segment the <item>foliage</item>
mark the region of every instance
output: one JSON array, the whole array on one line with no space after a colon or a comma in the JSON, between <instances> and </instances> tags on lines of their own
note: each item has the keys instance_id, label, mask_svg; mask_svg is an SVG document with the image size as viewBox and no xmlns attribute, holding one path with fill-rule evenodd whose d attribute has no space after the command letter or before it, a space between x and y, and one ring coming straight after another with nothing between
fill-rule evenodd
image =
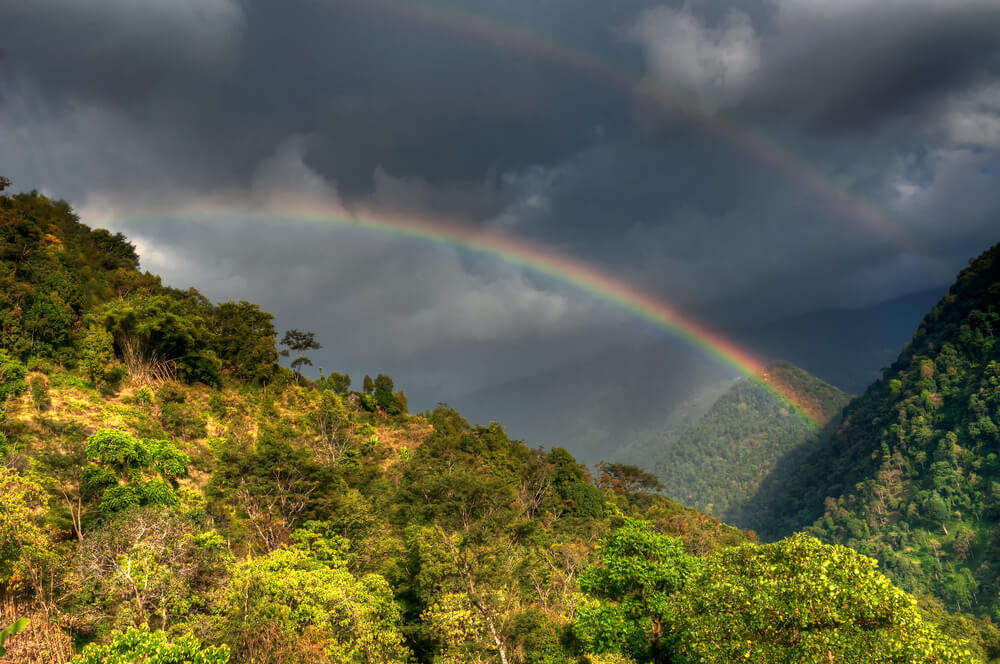
<instances>
[{"instance_id":1,"label":"foliage","mask_svg":"<svg viewBox=\"0 0 1000 664\"><path fill-rule=\"evenodd\" d=\"M754 536L660 495L656 478L631 465L603 464L596 478L564 448L537 449L509 437L502 425L473 425L449 408L409 415L405 397L388 376L366 377L358 394L344 373L309 381L274 363L272 317L245 301L214 306L197 292L172 289L138 270L134 250L123 237L80 225L67 206L36 194L0 197L0 394L7 410L0 460L0 585L8 617L12 610L61 635L61 649L92 641L76 662L223 662L232 648L232 662L372 662L562 664L587 661L620 664L654 658L654 627L663 658L748 657L727 645L728 620L746 618L739 628L754 652L777 652L762 621L791 607L798 618L819 615L828 603L848 620L892 613L893 626L872 649L896 642L940 656L953 645L930 627L932 621L957 638L972 637L975 656L993 657L998 640L992 623L927 605L916 618L908 597L842 550L805 543L756 546ZM965 435L992 440L995 406L988 383L965 396L972 417L948 447L935 439L915 468L928 475L926 492L912 499L921 515L933 515L948 533L935 552L940 583L958 584L948 560L989 567L987 532L976 524L993 519L992 496L957 504L955 476L993 477L993 460L967 457ZM26 366L47 378L52 406L40 412L24 397ZM845 623L826 633L842 661L858 661L861 641L846 641L857 624ZM317 345L311 332L284 338L303 359ZM943 371L922 361L915 368L924 388ZM856 515L843 526L862 535L874 528ZM909 379L895 376L886 388L905 395ZM733 471L718 484L738 499ZM857 593L845 585L847 572L861 579ZM930 408L940 401L931 391L920 402Z\"/></svg>"},{"instance_id":2,"label":"foliage","mask_svg":"<svg viewBox=\"0 0 1000 664\"><path fill-rule=\"evenodd\" d=\"M261 310L258 305L243 301L237 302L226 302L219 305L214 312L215 331L214 348L225 369L239 380L263 382L269 380L274 373L278 358L278 352L275 345L275 332L272 322L274 316Z\"/></svg>"},{"instance_id":3,"label":"foliage","mask_svg":"<svg viewBox=\"0 0 1000 664\"><path fill-rule=\"evenodd\" d=\"M639 662L670 662L668 653L683 647L676 643L677 624L683 617L678 610L678 596L686 587L690 577L699 570L700 561L688 555L680 539L659 534L646 523L629 521L598 546L598 564L589 567L580 578L579 585L586 598L578 608L575 630L580 639L596 652L623 652Z\"/></svg>"},{"instance_id":4,"label":"foliage","mask_svg":"<svg viewBox=\"0 0 1000 664\"><path fill-rule=\"evenodd\" d=\"M971 263L940 303L924 319L911 342L877 382L845 410L844 420L828 443L802 456L783 479L762 486L761 503L778 517L770 533L783 534L811 524L810 531L827 541L845 544L880 561L888 576L903 588L916 593L933 593L950 607L995 616L1000 612L1000 563L995 554L1000 517L1000 463L997 456L1000 403L1000 244Z\"/></svg>"},{"instance_id":5,"label":"foliage","mask_svg":"<svg viewBox=\"0 0 1000 664\"><path fill-rule=\"evenodd\" d=\"M406 661L408 657L400 627L401 616L388 583L378 575L370 574L357 578L347 570L342 545L321 535L298 532L301 544L273 551L264 556L237 564L223 602L225 621L224 632L234 649L234 662L269 662L333 663L364 662L386 664Z\"/></svg>"},{"instance_id":6,"label":"foliage","mask_svg":"<svg viewBox=\"0 0 1000 664\"><path fill-rule=\"evenodd\" d=\"M801 534L771 545L734 547L712 556L690 585L678 607L684 621L677 628L681 644L677 659L682 662L726 663L738 660L775 663L810 662L970 662L969 652L923 620L912 598L895 587L877 569L875 561L844 547L824 545L814 538Z\"/></svg>"},{"instance_id":7,"label":"foliage","mask_svg":"<svg viewBox=\"0 0 1000 664\"><path fill-rule=\"evenodd\" d=\"M28 626L29 620L22 617L6 627L0 629L0 657L6 654L5 644L8 638L16 635L24 630Z\"/></svg>"},{"instance_id":8,"label":"foliage","mask_svg":"<svg viewBox=\"0 0 1000 664\"><path fill-rule=\"evenodd\" d=\"M312 366L312 361L304 354L312 350L318 350L323 347L315 340L315 333L311 332L305 332L295 329L289 329L283 336L280 343L284 348L281 352L281 355L286 357L293 353L297 354L290 364L297 378L301 376L301 368L304 366Z\"/></svg>"},{"instance_id":9,"label":"foliage","mask_svg":"<svg viewBox=\"0 0 1000 664\"><path fill-rule=\"evenodd\" d=\"M135 294L110 302L94 313L94 319L113 335L116 355L122 358L134 378L157 378L170 375L175 371L184 379L193 382L198 381L213 385L218 382L221 363L212 348L211 306L200 294L163 292L158 294Z\"/></svg>"},{"instance_id":10,"label":"foliage","mask_svg":"<svg viewBox=\"0 0 1000 664\"><path fill-rule=\"evenodd\" d=\"M85 500L96 502L101 513L109 515L137 506L173 505L177 500L174 489L177 480L187 475L188 456L166 440L138 439L121 430L101 430L89 437L86 446L86 455L90 463L82 473L83 496Z\"/></svg>"},{"instance_id":11,"label":"foliage","mask_svg":"<svg viewBox=\"0 0 1000 664\"><path fill-rule=\"evenodd\" d=\"M115 632L106 644L92 644L87 646L80 655L73 658L68 664L159 664L227 664L229 660L229 649L225 647L203 646L195 637L185 636L172 640L162 631L150 631L147 627L131 628L124 632Z\"/></svg>"},{"instance_id":12,"label":"foliage","mask_svg":"<svg viewBox=\"0 0 1000 664\"><path fill-rule=\"evenodd\" d=\"M51 407L51 398L49 394L49 387L48 380L42 374L34 374L28 381L30 386L32 401L36 409L41 412L47 410Z\"/></svg>"},{"instance_id":13,"label":"foliage","mask_svg":"<svg viewBox=\"0 0 1000 664\"><path fill-rule=\"evenodd\" d=\"M788 363L775 363L768 367L769 377L795 392L800 401L813 405L810 410L821 414L820 424L789 405L768 388L757 381L747 379L737 382L697 419L677 429L665 431L644 442L642 455L632 451L631 456L648 470L654 470L669 495L682 502L746 528L765 529L770 513L750 504L762 480L770 474L777 480L790 455L817 443L827 432L823 427L828 422L837 422L840 410L848 403L848 395Z\"/></svg>"}]
</instances>

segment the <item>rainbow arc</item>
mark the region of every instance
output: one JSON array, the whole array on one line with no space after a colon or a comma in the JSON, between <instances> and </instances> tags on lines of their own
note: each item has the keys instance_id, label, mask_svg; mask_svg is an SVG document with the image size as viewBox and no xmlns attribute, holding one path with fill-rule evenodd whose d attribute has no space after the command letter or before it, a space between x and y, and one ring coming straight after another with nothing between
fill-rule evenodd
<instances>
[{"instance_id":1,"label":"rainbow arc","mask_svg":"<svg viewBox=\"0 0 1000 664\"><path fill-rule=\"evenodd\" d=\"M244 203L217 199L111 215L116 225L123 221L140 223L213 222L223 219L242 219L264 224L292 222L357 228L425 241L491 257L526 269L572 287L610 304L669 333L737 371L757 381L818 426L825 424L826 418L821 407L807 395L800 394L778 373L769 372L765 363L750 351L724 335L684 313L663 298L637 288L607 271L534 243L463 224L408 215L378 213L350 214L336 203L290 195L271 199L268 206L251 206Z\"/></svg>"}]
</instances>

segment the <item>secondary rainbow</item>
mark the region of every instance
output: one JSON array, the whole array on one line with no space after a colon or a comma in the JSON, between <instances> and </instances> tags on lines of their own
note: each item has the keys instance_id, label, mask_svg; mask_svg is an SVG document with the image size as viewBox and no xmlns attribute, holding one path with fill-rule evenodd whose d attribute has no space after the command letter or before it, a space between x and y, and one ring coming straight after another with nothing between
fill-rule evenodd
<instances>
[{"instance_id":1,"label":"secondary rainbow","mask_svg":"<svg viewBox=\"0 0 1000 664\"><path fill-rule=\"evenodd\" d=\"M650 80L528 27L513 25L452 6L418 0L326 0L330 5L344 7L355 13L379 18L394 17L415 24L450 33L468 41L524 56L528 56L579 72L616 91L626 99L637 99L640 103L669 113L721 140L770 168L837 211L843 220L873 235L887 240L903 251L917 253L915 242L904 226L889 215L850 191L821 170L757 128L709 110L695 97L683 89Z\"/></svg>"},{"instance_id":2,"label":"secondary rainbow","mask_svg":"<svg viewBox=\"0 0 1000 664\"><path fill-rule=\"evenodd\" d=\"M680 338L739 372L755 379L817 425L824 425L826 418L818 405L806 396L799 394L779 376L771 374L762 360L730 339L682 312L665 300L642 290L601 269L534 243L464 224L393 213L349 213L335 204L309 200L299 195L272 197L266 207L254 206L218 199L203 200L198 203L145 208L124 213L112 212L102 219L87 219L89 223L119 226L123 222L214 222L222 219L247 220L262 223L294 222L359 228L427 241L493 257L552 278L612 304Z\"/></svg>"}]
</instances>

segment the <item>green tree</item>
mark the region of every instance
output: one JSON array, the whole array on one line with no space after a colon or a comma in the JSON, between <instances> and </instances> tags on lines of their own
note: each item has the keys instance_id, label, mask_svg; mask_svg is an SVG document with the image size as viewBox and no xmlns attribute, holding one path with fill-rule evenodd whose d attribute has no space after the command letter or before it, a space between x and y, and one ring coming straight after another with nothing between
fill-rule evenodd
<instances>
[{"instance_id":1,"label":"green tree","mask_svg":"<svg viewBox=\"0 0 1000 664\"><path fill-rule=\"evenodd\" d=\"M90 644L67 664L174 664L228 664L230 656L229 648L225 646L204 646L193 636L182 636L172 641L164 631L151 631L146 627L128 629L126 632L113 632L108 642L104 644Z\"/></svg>"},{"instance_id":2,"label":"green tree","mask_svg":"<svg viewBox=\"0 0 1000 664\"><path fill-rule=\"evenodd\" d=\"M339 394L346 394L350 388L351 380L349 374L333 372L326 378L327 385L335 392Z\"/></svg>"},{"instance_id":3,"label":"green tree","mask_svg":"<svg viewBox=\"0 0 1000 664\"><path fill-rule=\"evenodd\" d=\"M25 367L18 361L7 354L4 350L0 349L0 427L5 423L5 404L10 398L19 396L27 390L28 386L25 379L26 373ZM5 442L4 434L0 430L0 448Z\"/></svg>"},{"instance_id":4,"label":"green tree","mask_svg":"<svg viewBox=\"0 0 1000 664\"><path fill-rule=\"evenodd\" d=\"M366 374L363 381L363 394L371 394L374 390L374 383L371 377Z\"/></svg>"},{"instance_id":5,"label":"green tree","mask_svg":"<svg viewBox=\"0 0 1000 664\"><path fill-rule=\"evenodd\" d=\"M282 357L289 357L293 352L297 356L289 363L297 378L301 378L301 367L306 366L312 366L312 361L304 354L310 351L323 348L315 339L315 333L300 331L296 329L286 331L280 342L284 348L281 352Z\"/></svg>"},{"instance_id":6,"label":"green tree","mask_svg":"<svg viewBox=\"0 0 1000 664\"><path fill-rule=\"evenodd\" d=\"M245 525L258 550L272 551L287 543L292 532L304 522L328 512L332 493L340 487L330 466L319 462L312 450L305 446L292 444L273 431L264 430L251 450L239 443L225 442L219 447L217 463L207 491L221 509L234 511L236 519Z\"/></svg>"},{"instance_id":7,"label":"green tree","mask_svg":"<svg viewBox=\"0 0 1000 664\"><path fill-rule=\"evenodd\" d=\"M578 636L593 652L626 654L639 662L671 662L670 654L676 647L677 626L682 617L678 609L678 599L689 580L699 569L700 561L687 553L682 542L677 538L658 533L646 522L630 520L598 545L598 562L588 568L580 578L579 583L583 596L574 628Z\"/></svg>"},{"instance_id":8,"label":"green tree","mask_svg":"<svg viewBox=\"0 0 1000 664\"><path fill-rule=\"evenodd\" d=\"M139 505L172 505L178 501L174 490L177 480L187 476L188 456L169 441L138 439L120 430L104 429L87 438L86 454L90 464L84 469L82 478L84 499L97 504L101 514L110 515Z\"/></svg>"},{"instance_id":9,"label":"green tree","mask_svg":"<svg viewBox=\"0 0 1000 664\"><path fill-rule=\"evenodd\" d=\"M610 463L601 461L597 464L600 474L597 479L598 486L602 488L625 494L659 491L665 488L663 484L656 476L633 465L618 463Z\"/></svg>"},{"instance_id":10,"label":"green tree","mask_svg":"<svg viewBox=\"0 0 1000 664\"><path fill-rule=\"evenodd\" d=\"M398 415L404 411L400 404L401 398L394 391L394 384L392 380L389 376L379 373L372 383L373 389L373 395L378 406L390 415Z\"/></svg>"},{"instance_id":11,"label":"green tree","mask_svg":"<svg viewBox=\"0 0 1000 664\"><path fill-rule=\"evenodd\" d=\"M270 664L275 663L301 664L362 662L366 664L393 664L408 661L408 655L400 628L401 616L388 583L374 573L357 577L348 570L345 556L346 542L314 527L294 534L299 543L238 564L223 598L224 633L234 649L234 663Z\"/></svg>"},{"instance_id":12,"label":"green tree","mask_svg":"<svg viewBox=\"0 0 1000 664\"><path fill-rule=\"evenodd\" d=\"M261 310L259 306L245 301L237 302L226 302L219 305L214 312L215 330L215 350L225 369L240 380L263 382L270 379L275 370L278 358L278 352L275 345L275 331L272 323L273 315Z\"/></svg>"},{"instance_id":13,"label":"green tree","mask_svg":"<svg viewBox=\"0 0 1000 664\"><path fill-rule=\"evenodd\" d=\"M210 322L211 308L201 294L189 293L136 294L107 304L95 314L95 320L113 334L116 355L121 357L133 377L157 379L169 377L174 368L185 380L213 385L218 383L220 362L212 348L213 336Z\"/></svg>"},{"instance_id":14,"label":"green tree","mask_svg":"<svg viewBox=\"0 0 1000 664\"><path fill-rule=\"evenodd\" d=\"M763 662L774 664L845 662L849 663L936 663L973 661L967 650L923 620L912 597L897 588L877 570L877 562L845 547L824 545L814 538L801 534L766 546L742 545L715 554L691 581L676 606L679 621L676 661L703 664L726 664L736 661Z\"/></svg>"}]
</instances>

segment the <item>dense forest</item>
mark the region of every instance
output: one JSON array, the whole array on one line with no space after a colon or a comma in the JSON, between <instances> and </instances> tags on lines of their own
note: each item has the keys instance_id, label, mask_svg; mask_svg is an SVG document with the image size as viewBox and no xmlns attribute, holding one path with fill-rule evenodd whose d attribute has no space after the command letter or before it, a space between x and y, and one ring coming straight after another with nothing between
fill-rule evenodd
<instances>
[{"instance_id":1,"label":"dense forest","mask_svg":"<svg viewBox=\"0 0 1000 664\"><path fill-rule=\"evenodd\" d=\"M940 605L895 587L871 558L803 533L761 546L755 537L661 495L656 477L624 463L604 464L593 474L562 448L539 449L510 438L498 423L472 425L447 406L415 415L388 375L365 376L357 390L347 374L305 375L311 352L330 340L296 329L277 335L272 316L249 302L212 303L195 290L176 290L140 270L135 250L125 237L82 225L67 205L34 192L0 197L0 644L0 662L9 663L278 664L328 662L499 662L503 664L798 662L989 662L1000 656L1000 634L985 620L947 613ZM982 348L987 334L968 316L970 343ZM902 396L913 389L900 369L897 389ZM983 542L972 541L968 561L980 559ZM841 432L861 420L855 406Z\"/></svg>"},{"instance_id":2,"label":"dense forest","mask_svg":"<svg viewBox=\"0 0 1000 664\"><path fill-rule=\"evenodd\" d=\"M1000 244L971 262L941 302L928 314L901 355L866 392L846 409L843 421L830 440L785 469L783 475L765 483L756 505L774 514L774 525L766 536L781 536L803 527L827 541L841 543L880 560L889 577L908 591L934 593L950 607L995 616L1000 615L1000 562L996 554L1000 536L1000 348Z\"/></svg>"},{"instance_id":3,"label":"dense forest","mask_svg":"<svg viewBox=\"0 0 1000 664\"><path fill-rule=\"evenodd\" d=\"M789 455L825 435L827 425L836 420L850 398L842 391L787 363L775 362L767 370L785 386L817 406L818 420L811 419L754 379L743 379L734 384L704 411L704 401L716 395L711 390L681 410L697 414L696 418L679 416L678 425L656 435L643 437L615 455L655 472L672 498L742 527L756 529L768 522L769 514L749 510L747 504L756 493L762 479L788 461Z\"/></svg>"}]
</instances>

